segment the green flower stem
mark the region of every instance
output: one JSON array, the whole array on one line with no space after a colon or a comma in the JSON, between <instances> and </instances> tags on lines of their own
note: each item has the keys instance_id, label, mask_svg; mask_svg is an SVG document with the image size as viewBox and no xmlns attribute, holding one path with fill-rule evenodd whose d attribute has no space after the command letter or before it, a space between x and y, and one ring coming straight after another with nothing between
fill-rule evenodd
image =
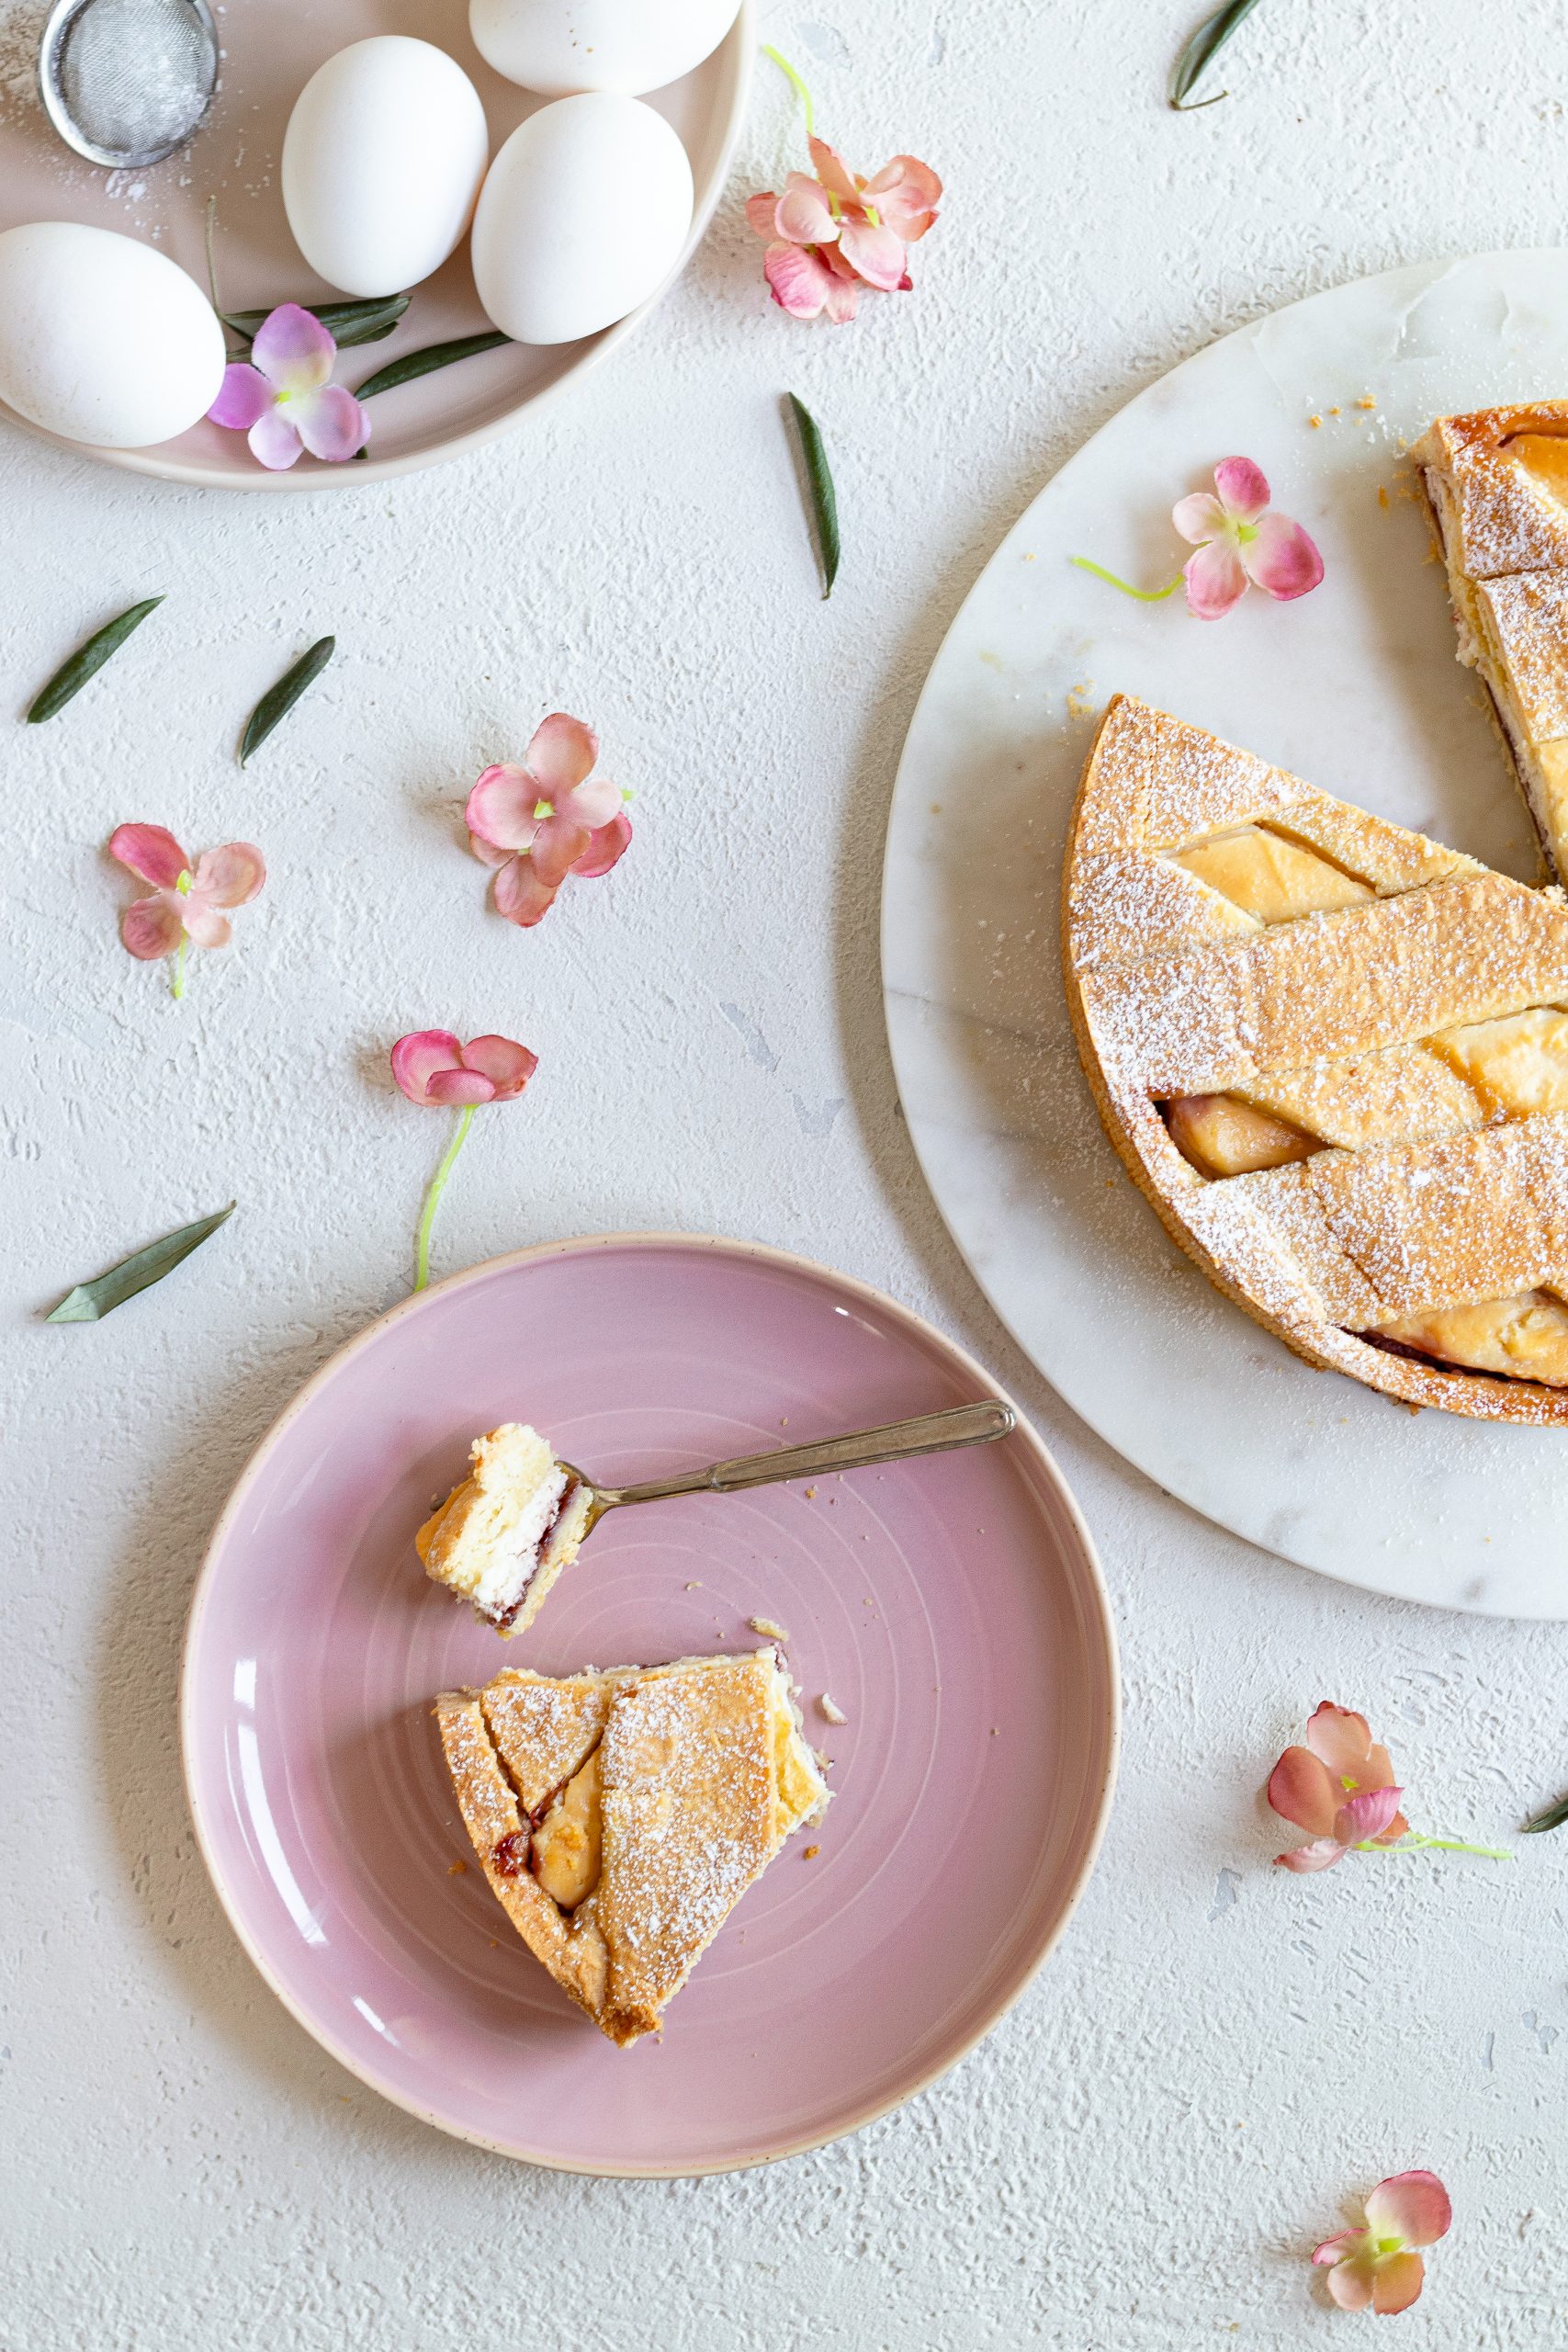
<instances>
[{"instance_id":1,"label":"green flower stem","mask_svg":"<svg viewBox=\"0 0 1568 2352\"><path fill-rule=\"evenodd\" d=\"M183 933L175 955L171 982L172 994L176 1001L183 999L185 992L185 973L188 942L187 938Z\"/></svg>"},{"instance_id":2,"label":"green flower stem","mask_svg":"<svg viewBox=\"0 0 1568 2352\"><path fill-rule=\"evenodd\" d=\"M1412 1831L1392 1847L1371 1840L1359 1841L1354 1850L1389 1854L1399 1854L1428 1849L1471 1853L1484 1859L1509 1860L1516 1858L1510 1849L1492 1849L1465 1841L1432 1837Z\"/></svg>"},{"instance_id":3,"label":"green flower stem","mask_svg":"<svg viewBox=\"0 0 1568 2352\"><path fill-rule=\"evenodd\" d=\"M1183 574L1179 572L1168 585L1156 591L1143 591L1125 582L1113 573L1089 560L1075 556L1068 560L1075 566L1111 584L1125 594L1139 601L1149 602L1162 601L1171 595L1181 585Z\"/></svg>"},{"instance_id":4,"label":"green flower stem","mask_svg":"<svg viewBox=\"0 0 1568 2352\"><path fill-rule=\"evenodd\" d=\"M455 1135L428 1189L418 1231L416 1252L416 1273L413 1288L416 1293L427 1286L429 1275L429 1250L433 1224L439 1202L470 1128L475 1105L463 1106Z\"/></svg>"},{"instance_id":5,"label":"green flower stem","mask_svg":"<svg viewBox=\"0 0 1568 2352\"><path fill-rule=\"evenodd\" d=\"M763 43L762 52L785 76L801 100L804 107L807 135L808 140L814 136L814 107L809 89L798 73L775 47Z\"/></svg>"}]
</instances>

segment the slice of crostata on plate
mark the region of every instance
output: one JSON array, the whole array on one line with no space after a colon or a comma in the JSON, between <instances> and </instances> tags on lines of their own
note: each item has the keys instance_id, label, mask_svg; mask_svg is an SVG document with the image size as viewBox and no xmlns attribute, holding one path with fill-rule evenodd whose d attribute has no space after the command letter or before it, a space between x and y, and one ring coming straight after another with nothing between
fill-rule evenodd
<instances>
[{"instance_id":1,"label":"slice of crostata on plate","mask_svg":"<svg viewBox=\"0 0 1568 2352\"><path fill-rule=\"evenodd\" d=\"M623 2046L660 2029L663 2011L729 1914L797 1827L820 1816L830 1793L803 1735L791 1683L772 1647L748 1655L692 1657L649 1668L591 1669L563 1679L504 1670L481 1690L443 1693L434 1709L461 1815L490 1884L528 1948L610 2040Z\"/></svg>"},{"instance_id":2,"label":"slice of crostata on plate","mask_svg":"<svg viewBox=\"0 0 1568 2352\"><path fill-rule=\"evenodd\" d=\"M1544 848L1559 878L1568 881L1568 401L1547 401L1443 418L1435 422L1412 452L1430 510L1447 571L1461 660L1478 671Z\"/></svg>"},{"instance_id":3,"label":"slice of crostata on plate","mask_svg":"<svg viewBox=\"0 0 1568 2352\"><path fill-rule=\"evenodd\" d=\"M575 1558L586 1531L590 1500L587 1491L538 1433L525 1424L506 1423L473 1441L470 1471L418 1530L414 1544L428 1576L470 1603L476 1614L508 1637L530 1624L558 1576Z\"/></svg>"},{"instance_id":4,"label":"slice of crostata on plate","mask_svg":"<svg viewBox=\"0 0 1568 2352\"><path fill-rule=\"evenodd\" d=\"M1484 1418L1568 1425L1568 899L1559 888L1535 889L1340 800L1150 706L1118 697L1102 718L1075 804L1065 869L1064 944L1068 998L1083 1062L1109 1134L1168 1227L1219 1286L1312 1363L1337 1368L1402 1400Z\"/></svg>"}]
</instances>

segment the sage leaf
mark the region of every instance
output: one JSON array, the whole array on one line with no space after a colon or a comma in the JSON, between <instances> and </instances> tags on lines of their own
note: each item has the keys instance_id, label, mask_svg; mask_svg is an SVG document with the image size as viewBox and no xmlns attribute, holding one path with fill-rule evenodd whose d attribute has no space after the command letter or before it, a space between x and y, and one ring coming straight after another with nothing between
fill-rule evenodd
<instances>
[{"instance_id":1,"label":"sage leaf","mask_svg":"<svg viewBox=\"0 0 1568 2352\"><path fill-rule=\"evenodd\" d=\"M1568 1796L1564 1796L1524 1824L1523 1834L1538 1834L1555 1830L1568 1821Z\"/></svg>"},{"instance_id":2,"label":"sage leaf","mask_svg":"<svg viewBox=\"0 0 1568 2352\"><path fill-rule=\"evenodd\" d=\"M327 636L315 642L258 702L246 723L240 748L239 763L243 768L250 756L271 733L330 662L335 649L335 636Z\"/></svg>"},{"instance_id":3,"label":"sage leaf","mask_svg":"<svg viewBox=\"0 0 1568 2352\"><path fill-rule=\"evenodd\" d=\"M45 1318L50 1324L96 1321L170 1272L218 1229L232 1215L236 1203L231 1202L222 1211L175 1230L120 1261L95 1279L73 1288Z\"/></svg>"},{"instance_id":4,"label":"sage leaf","mask_svg":"<svg viewBox=\"0 0 1568 2352\"><path fill-rule=\"evenodd\" d=\"M1221 91L1213 97L1188 103L1190 92L1211 62L1257 5L1257 0L1228 0L1228 4L1209 18L1198 28L1182 51L1172 74L1168 94L1168 104L1176 111L1198 110L1229 96L1228 91Z\"/></svg>"},{"instance_id":5,"label":"sage leaf","mask_svg":"<svg viewBox=\"0 0 1568 2352\"><path fill-rule=\"evenodd\" d=\"M70 656L35 697L27 713L28 724L39 724L52 718L79 692L164 599L161 594L140 602L108 622Z\"/></svg>"},{"instance_id":6,"label":"sage leaf","mask_svg":"<svg viewBox=\"0 0 1568 2352\"><path fill-rule=\"evenodd\" d=\"M793 391L788 396L799 435L812 511L823 585L823 599L829 597L840 565L840 543L835 487L822 436L814 417Z\"/></svg>"},{"instance_id":7,"label":"sage leaf","mask_svg":"<svg viewBox=\"0 0 1568 2352\"><path fill-rule=\"evenodd\" d=\"M431 345L403 354L380 369L356 388L356 397L363 401L473 356L502 346L513 339L494 330Z\"/></svg>"},{"instance_id":8,"label":"sage leaf","mask_svg":"<svg viewBox=\"0 0 1568 2352\"><path fill-rule=\"evenodd\" d=\"M400 293L386 297L347 301L302 304L333 335L340 350L384 339L392 333L410 307L411 295ZM267 308L220 314L224 323L248 344L276 305Z\"/></svg>"}]
</instances>

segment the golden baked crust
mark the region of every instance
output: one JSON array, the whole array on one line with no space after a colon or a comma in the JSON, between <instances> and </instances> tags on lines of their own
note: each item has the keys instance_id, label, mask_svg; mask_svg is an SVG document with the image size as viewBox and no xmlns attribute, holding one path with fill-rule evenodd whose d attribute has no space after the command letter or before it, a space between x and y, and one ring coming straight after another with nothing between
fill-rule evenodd
<instances>
[{"instance_id":1,"label":"golden baked crust","mask_svg":"<svg viewBox=\"0 0 1568 2352\"><path fill-rule=\"evenodd\" d=\"M1487 689L1492 713L1552 870L1568 876L1568 401L1550 401L1437 420L1413 451L1445 564L1461 661L1476 669Z\"/></svg>"},{"instance_id":2,"label":"golden baked crust","mask_svg":"<svg viewBox=\"0 0 1568 2352\"><path fill-rule=\"evenodd\" d=\"M661 2014L726 1918L795 1829L821 1813L829 1793L802 1736L787 1678L772 1648L746 1656L688 1658L653 1668L625 1668L560 1679L506 1670L482 1690L442 1693L434 1709L461 1814L488 1879L524 1941L607 2037L622 2046L660 2028ZM589 1867L586 1894L567 1911L540 1884L538 1838L558 1797L586 1770L599 1857L596 1878Z\"/></svg>"},{"instance_id":3,"label":"golden baked crust","mask_svg":"<svg viewBox=\"0 0 1568 2352\"><path fill-rule=\"evenodd\" d=\"M1109 1134L1168 1228L1220 1287L1308 1361L1344 1371L1393 1396L1479 1417L1568 1425L1568 1398L1551 1337L1568 1283L1568 902L1557 889L1535 890L1341 802L1148 706L1120 697L1109 707L1089 753L1070 829L1064 875L1064 950L1069 1004L1083 1063ZM1180 861L1196 843L1254 828L1312 845L1373 894L1349 903L1325 887L1332 911L1247 913ZM1257 1108L1321 1144L1309 1157L1213 1179L1179 1148L1166 1117L1172 1102L1220 1096ZM1433 1361L1415 1349L1464 1345L1472 1324L1478 1370ZM1512 1310L1487 1318L1460 1314L1484 1305ZM1517 1360L1521 1377L1483 1367Z\"/></svg>"}]
</instances>

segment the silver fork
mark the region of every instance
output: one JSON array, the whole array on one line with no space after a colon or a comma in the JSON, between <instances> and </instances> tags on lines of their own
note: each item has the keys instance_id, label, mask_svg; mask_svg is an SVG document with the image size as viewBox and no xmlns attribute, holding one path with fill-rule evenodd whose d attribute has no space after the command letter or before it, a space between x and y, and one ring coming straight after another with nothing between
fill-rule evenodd
<instances>
[{"instance_id":1,"label":"silver fork","mask_svg":"<svg viewBox=\"0 0 1568 2352\"><path fill-rule=\"evenodd\" d=\"M621 1507L699 1492L729 1493L811 1475L840 1472L988 1442L1008 1435L1017 1424L1013 1408L999 1400L992 1399L811 1442L722 1461L698 1469L620 1488L603 1486L559 1456L559 1466L591 1497L581 1542L608 1511Z\"/></svg>"}]
</instances>

